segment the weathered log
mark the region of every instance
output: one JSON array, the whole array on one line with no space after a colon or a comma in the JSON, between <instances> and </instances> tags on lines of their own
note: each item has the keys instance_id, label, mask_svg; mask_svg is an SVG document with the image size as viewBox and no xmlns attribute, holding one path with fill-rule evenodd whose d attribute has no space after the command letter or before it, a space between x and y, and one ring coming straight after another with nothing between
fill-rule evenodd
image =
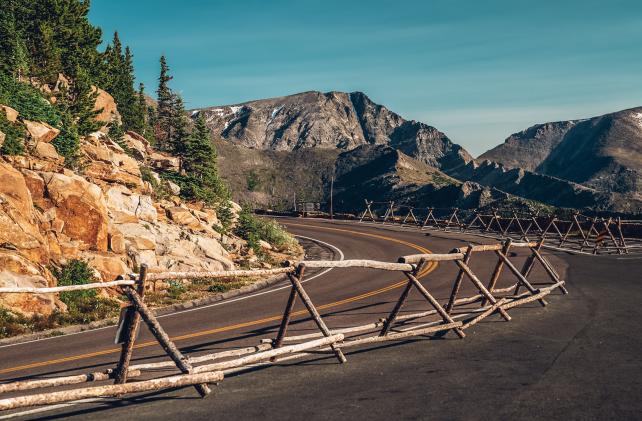
<instances>
[{"instance_id":1,"label":"weathered log","mask_svg":"<svg viewBox=\"0 0 642 421\"><path fill-rule=\"evenodd\" d=\"M453 286L449 300L445 308L446 312L450 314L452 310L462 283L464 275L464 270L460 269L453 284ZM473 246L469 245L466 249L464 256L463 261L466 265L469 262L473 252Z\"/></svg>"},{"instance_id":2,"label":"weathered log","mask_svg":"<svg viewBox=\"0 0 642 421\"><path fill-rule=\"evenodd\" d=\"M139 328L140 316L133 304L128 308L124 317L122 329L125 333L125 339L122 344L120 356L115 375L115 384L125 384L129 370L129 366L137 333ZM144 298L146 277L148 268L146 264L140 266L140 272L137 287L137 292L142 302Z\"/></svg>"},{"instance_id":3,"label":"weathered log","mask_svg":"<svg viewBox=\"0 0 642 421\"><path fill-rule=\"evenodd\" d=\"M406 277L409 279L424 297L433 307L446 323L454 323L454 321L448 313L417 279L417 278L410 273L405 272ZM457 327L453 328L455 332L459 337L463 339L465 337L465 333Z\"/></svg>"},{"instance_id":4,"label":"weathered log","mask_svg":"<svg viewBox=\"0 0 642 421\"><path fill-rule=\"evenodd\" d=\"M494 304L489 307L484 311L480 314L462 326L462 329L466 329L475 325L480 321L494 313L497 309L507 302L507 298L501 298Z\"/></svg>"},{"instance_id":5,"label":"weathered log","mask_svg":"<svg viewBox=\"0 0 642 421\"><path fill-rule=\"evenodd\" d=\"M280 267L282 268L266 269L238 270L220 271L201 271L179 272L169 272L149 273L146 280L153 281L171 279L189 279L212 278L252 277L256 276L269 275L292 272L296 269L293 267Z\"/></svg>"},{"instance_id":6,"label":"weathered log","mask_svg":"<svg viewBox=\"0 0 642 421\"><path fill-rule=\"evenodd\" d=\"M138 312L147 325L150 331L165 351L175 363L178 368L184 373L187 374L192 372L192 367L187 358L179 351L158 322L156 318L144 303L138 294L130 288L126 288L125 292L136 307ZM205 384L194 385L201 396L205 396L211 392L210 388Z\"/></svg>"},{"instance_id":7,"label":"weathered log","mask_svg":"<svg viewBox=\"0 0 642 421\"><path fill-rule=\"evenodd\" d=\"M41 394L10 398L0 400L0 410L6 410L37 405L53 404L57 403L97 397L119 396L124 394L151 391L184 386L220 382L224 376L222 372L207 372L205 373L181 375L123 384L100 386Z\"/></svg>"},{"instance_id":8,"label":"weathered log","mask_svg":"<svg viewBox=\"0 0 642 421\"><path fill-rule=\"evenodd\" d=\"M75 384L108 380L114 377L114 370L110 369L104 371L61 377L42 379L26 380L18 381L2 384L0 384L0 393L4 393L29 390L41 388L52 387ZM138 377L142 374L140 370L129 369L128 377Z\"/></svg>"},{"instance_id":9,"label":"weathered log","mask_svg":"<svg viewBox=\"0 0 642 421\"><path fill-rule=\"evenodd\" d=\"M117 287L122 286L129 286L133 285L137 282L133 280L117 280L115 281L103 282L78 285L73 285L53 287L38 288L34 287L0 287L0 294L5 293L31 293L40 294L64 292L85 290Z\"/></svg>"},{"instance_id":10,"label":"weathered log","mask_svg":"<svg viewBox=\"0 0 642 421\"><path fill-rule=\"evenodd\" d=\"M384 336L375 336L347 341L345 341L337 346L344 348L353 346L403 339L415 336L423 335L440 331L445 331L453 329L457 330L462 326L462 322L456 322L451 322L437 325L426 328L410 330L398 333L390 333Z\"/></svg>"},{"instance_id":11,"label":"weathered log","mask_svg":"<svg viewBox=\"0 0 642 421\"><path fill-rule=\"evenodd\" d=\"M537 289L534 288L525 276L522 275L519 271L508 258L508 257L496 250L496 253L504 262L511 272L516 276L520 283L526 287L528 291L534 294L537 293ZM542 299L539 299L540 304L543 306L547 305L546 301Z\"/></svg>"},{"instance_id":12,"label":"weathered log","mask_svg":"<svg viewBox=\"0 0 642 421\"><path fill-rule=\"evenodd\" d=\"M413 284L411 280L409 280L401 295L395 305L393 309L385 320L384 325L380 333L380 336L384 336L388 333L398 314L405 302L411 289ZM412 272L415 276L422 270L425 265L426 260L422 258Z\"/></svg>"},{"instance_id":13,"label":"weathered log","mask_svg":"<svg viewBox=\"0 0 642 421\"><path fill-rule=\"evenodd\" d=\"M413 267L408 264L383 262L379 261L369 260L347 259L349 260L313 261L303 261L302 263L311 268L347 268L356 267L377 269L393 271L412 271Z\"/></svg>"},{"instance_id":14,"label":"weathered log","mask_svg":"<svg viewBox=\"0 0 642 421\"><path fill-rule=\"evenodd\" d=\"M320 330L327 337L331 336L331 333L305 290L304 289L299 279L291 275L290 280L293 286L302 300L305 306ZM332 344L331 346L334 350L337 358L341 363L345 363L346 359L342 352ZM299 266L301 272L305 269L305 264L301 263Z\"/></svg>"},{"instance_id":15,"label":"weathered log","mask_svg":"<svg viewBox=\"0 0 642 421\"><path fill-rule=\"evenodd\" d=\"M270 343L264 343L254 346L230 350L194 357L188 357L189 364L195 364L225 358L239 356L272 349L271 341ZM168 368L175 368L176 364L172 361L162 361L162 362L139 364L130 366L130 370L150 370Z\"/></svg>"},{"instance_id":16,"label":"weathered log","mask_svg":"<svg viewBox=\"0 0 642 421\"><path fill-rule=\"evenodd\" d=\"M416 263L423 259L427 262L438 261L445 261L460 260L464 258L464 253L448 253L446 254L421 254L401 256L398 260L399 263L403 263L410 264Z\"/></svg>"},{"instance_id":17,"label":"weathered log","mask_svg":"<svg viewBox=\"0 0 642 421\"><path fill-rule=\"evenodd\" d=\"M547 295L552 291L549 289L544 290L540 290L537 294L527 296L523 298L517 300L511 301L501 306L504 309L509 309L530 302L543 299L542 298Z\"/></svg>"},{"instance_id":18,"label":"weathered log","mask_svg":"<svg viewBox=\"0 0 642 421\"><path fill-rule=\"evenodd\" d=\"M223 370L236 367L239 367L274 358L283 355L295 353L305 350L316 348L327 345L331 345L341 341L345 338L343 334L335 334L320 339L294 345L290 345L258 353L237 359L228 361L194 367L194 372L199 373Z\"/></svg>"},{"instance_id":19,"label":"weathered log","mask_svg":"<svg viewBox=\"0 0 642 421\"><path fill-rule=\"evenodd\" d=\"M501 273L504 265L504 262L499 258L491 275L491 279L489 281L487 289L492 294ZM507 255L510 249L512 244L512 239L508 238L503 245L501 249L502 254ZM481 303L482 307L486 305L486 299L484 298Z\"/></svg>"},{"instance_id":20,"label":"weathered log","mask_svg":"<svg viewBox=\"0 0 642 421\"><path fill-rule=\"evenodd\" d=\"M485 287L477 277L468 266L464 263L460 261L456 261L456 264L462 269L484 297L492 304L495 304L497 300L495 298ZM507 321L511 321L511 317L501 307L497 310L503 318Z\"/></svg>"},{"instance_id":21,"label":"weathered log","mask_svg":"<svg viewBox=\"0 0 642 421\"><path fill-rule=\"evenodd\" d=\"M292 285L288 299L276 338L273 342L273 347L277 348L281 347L282 343L287 331L288 326L290 322L292 312L296 299L297 293L296 289L294 285ZM305 265L300 265L297 269L296 274L288 273L288 277L291 278L296 276L299 280L304 276L305 269Z\"/></svg>"}]
</instances>

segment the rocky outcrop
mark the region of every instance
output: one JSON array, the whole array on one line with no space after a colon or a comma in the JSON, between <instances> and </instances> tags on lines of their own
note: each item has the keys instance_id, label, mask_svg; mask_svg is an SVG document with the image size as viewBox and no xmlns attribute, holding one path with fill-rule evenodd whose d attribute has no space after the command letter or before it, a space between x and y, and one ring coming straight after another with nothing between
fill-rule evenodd
<instances>
[{"instance_id":1,"label":"rocky outcrop","mask_svg":"<svg viewBox=\"0 0 642 421\"><path fill-rule=\"evenodd\" d=\"M48 245L38 226L38 220L29 189L23 175L9 164L0 162L0 249L18 250L26 257L33 261L41 264L49 261Z\"/></svg>"},{"instance_id":2,"label":"rocky outcrop","mask_svg":"<svg viewBox=\"0 0 642 421\"><path fill-rule=\"evenodd\" d=\"M121 122L120 114L118 113L117 106L113 97L108 92L96 87L92 87L95 93L97 91L97 96L95 100L94 110L99 112L95 119L99 122L104 123L101 129L102 132L107 133L109 123L113 121Z\"/></svg>"},{"instance_id":3,"label":"rocky outcrop","mask_svg":"<svg viewBox=\"0 0 642 421\"><path fill-rule=\"evenodd\" d=\"M32 140L37 143L42 142L48 143L55 139L60 132L60 130L55 128L44 122L35 122L27 120L24 120L24 124Z\"/></svg>"},{"instance_id":4,"label":"rocky outcrop","mask_svg":"<svg viewBox=\"0 0 642 421\"><path fill-rule=\"evenodd\" d=\"M64 222L63 233L73 240L81 241L91 249L101 251L106 251L108 242L108 220L107 210L102 190L96 185L75 174L42 173L47 195L56 209L56 218Z\"/></svg>"}]
</instances>

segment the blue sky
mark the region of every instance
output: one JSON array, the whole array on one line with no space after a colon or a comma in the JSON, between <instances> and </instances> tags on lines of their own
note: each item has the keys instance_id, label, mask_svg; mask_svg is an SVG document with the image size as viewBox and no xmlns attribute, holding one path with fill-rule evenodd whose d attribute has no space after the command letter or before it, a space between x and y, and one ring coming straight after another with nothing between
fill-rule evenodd
<instances>
[{"instance_id":1,"label":"blue sky","mask_svg":"<svg viewBox=\"0 0 642 421\"><path fill-rule=\"evenodd\" d=\"M510 134L536 123L585 117L642 105L642 1L607 0L509 1L500 0L310 1L240 1L92 0L91 21L103 29L105 39L110 39L114 30L118 30L123 42L133 48L137 76L151 91L155 90L159 55L166 54L173 76L172 87L183 94L188 108L227 104L312 90L363 91L373 99L405 117L433 125L476 155L503 141Z\"/></svg>"}]
</instances>

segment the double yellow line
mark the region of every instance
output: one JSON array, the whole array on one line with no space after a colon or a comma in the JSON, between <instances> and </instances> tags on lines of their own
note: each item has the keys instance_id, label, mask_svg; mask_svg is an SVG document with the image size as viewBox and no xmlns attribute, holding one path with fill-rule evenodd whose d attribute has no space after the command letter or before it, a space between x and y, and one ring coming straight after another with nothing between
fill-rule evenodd
<instances>
[{"instance_id":1,"label":"double yellow line","mask_svg":"<svg viewBox=\"0 0 642 421\"><path fill-rule=\"evenodd\" d=\"M36 362L19 366L11 367L0 370L0 374L4 374L28 369L55 365L62 363L87 359L99 356L119 353L121 348L110 348L103 350L50 360ZM260 319L217 328L199 331L177 336L170 338L175 342L229 331L273 322L281 321L282 315L276 315ZM379 289L337 301L317 306L318 310L324 310L378 295L405 285L407 281L403 280ZM324 230L341 232L380 239L408 246L422 253L431 253L428 249L413 243L394 238L381 235L345 229L314 225L313 227ZM422 277L436 269L438 262L430 262L418 276ZM155 340L135 344L134 349L144 348L157 345ZM307 310L301 310L291 313L296 316L307 314ZM288 223L285 225L307 227L311 225Z\"/></svg>"}]
</instances>

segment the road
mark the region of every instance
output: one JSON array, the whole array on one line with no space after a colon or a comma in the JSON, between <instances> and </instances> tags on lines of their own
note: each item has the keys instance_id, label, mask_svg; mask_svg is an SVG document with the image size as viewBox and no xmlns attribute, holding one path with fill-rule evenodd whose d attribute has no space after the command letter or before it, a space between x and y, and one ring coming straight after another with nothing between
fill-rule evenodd
<instances>
[{"instance_id":1,"label":"road","mask_svg":"<svg viewBox=\"0 0 642 421\"><path fill-rule=\"evenodd\" d=\"M390 419L569 418L578 419L616 417L625 419L637 417L642 409L639 353L642 343L638 321L641 315L640 260L633 257L598 256L573 256L560 254L549 256L560 269L567 266L568 296L551 295L546 309L534 304L510 311L514 319L508 323L494 316L470 329L462 341L452 334L347 351L348 362L340 366L334 358L321 357L264 368L226 378L209 398L199 399L192 388L82 404L44 413L31 413L22 418L123 419L136 418L151 419L266 419ZM193 355L258 343L260 338L273 337L289 291L284 284L234 300L161 317L160 322L184 353ZM292 233L318 240L317 252L338 258L364 258L393 261L400 255L431 251L444 252L472 241L488 243L492 240L433 232L429 235L411 230L315 220L283 219ZM311 273L305 287L331 328L371 322L385 315L401 292L404 283L400 274L362 269L336 269L326 273ZM113 345L114 327L0 348L0 374L3 380L29 377L79 373L111 367L117 361L119 349ZM421 282L442 301L448 296L457 269L446 261L438 266L430 267ZM134 355L135 362L157 361L164 354L143 328ZM495 261L488 252L474 257L471 267L485 281ZM289 334L312 333L314 326L298 315ZM428 309L426 302L413 292L405 311ZM543 280L543 273L535 272L536 280ZM507 276L499 281L506 284L513 281ZM512 256L519 263L523 256Z\"/></svg>"}]
</instances>

